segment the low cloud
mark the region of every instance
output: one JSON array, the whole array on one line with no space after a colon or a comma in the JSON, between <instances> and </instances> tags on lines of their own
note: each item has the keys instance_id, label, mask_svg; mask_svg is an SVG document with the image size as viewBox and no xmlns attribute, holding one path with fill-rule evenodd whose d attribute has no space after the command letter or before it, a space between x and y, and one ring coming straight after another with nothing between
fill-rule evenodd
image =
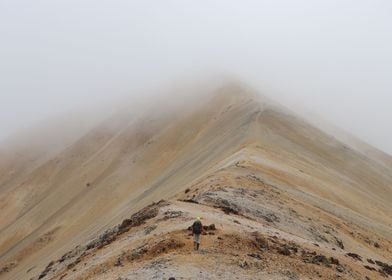
<instances>
[{"instance_id":1,"label":"low cloud","mask_svg":"<svg viewBox=\"0 0 392 280\"><path fill-rule=\"evenodd\" d=\"M193 79L197 81L218 75L229 75L250 84L254 88L305 116L315 115L354 134L382 150L392 153L392 113L390 109L392 82L392 38L390 34L392 6L391 1L379 1L375 4L368 1L180 1L48 1L14 1L0 2L0 105L0 140L18 131L55 115L122 100L126 95L135 100L154 98L161 94L158 89L169 88L178 81Z\"/></svg>"}]
</instances>

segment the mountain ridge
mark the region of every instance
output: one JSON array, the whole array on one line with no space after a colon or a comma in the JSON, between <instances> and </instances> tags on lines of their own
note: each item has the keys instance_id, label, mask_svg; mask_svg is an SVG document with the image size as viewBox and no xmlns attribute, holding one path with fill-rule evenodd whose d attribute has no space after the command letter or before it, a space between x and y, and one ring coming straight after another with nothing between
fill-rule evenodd
<instances>
[{"instance_id":1,"label":"mountain ridge","mask_svg":"<svg viewBox=\"0 0 392 280\"><path fill-rule=\"evenodd\" d=\"M31 172L15 180L1 186L0 207L2 211L0 230L0 258L2 267L14 262L15 267L0 277L24 279L37 275L38 269L78 245L86 242L152 202L163 198L173 204L173 197L185 200L180 194L189 188L197 195L199 191L191 187L198 182L207 180L208 176L219 178L218 174L227 169L238 175L247 178L244 182L253 186L248 179L252 175L285 193L291 204L296 199L304 204L347 222L351 220L361 228L372 225L375 236L387 247L392 221L388 216L390 209L392 176L389 169L350 148L277 105L267 102L248 89L231 85L219 89L211 98L199 103L190 111L186 109L171 110L166 115L159 111L130 118L127 112L113 117L88 133L52 159ZM222 181L235 182L232 190L229 186L229 192L235 192L239 178L224 172ZM390 256L391 252L383 250L378 259ZM364 244L363 253L372 252ZM279 230L290 231L287 225ZM207 191L198 195L209 197ZM201 189L210 188L207 183ZM219 190L213 189L221 195L225 195ZM273 210L278 206L271 202ZM30 271L33 263L36 268ZM309 238L308 234L298 232Z\"/></svg>"}]
</instances>

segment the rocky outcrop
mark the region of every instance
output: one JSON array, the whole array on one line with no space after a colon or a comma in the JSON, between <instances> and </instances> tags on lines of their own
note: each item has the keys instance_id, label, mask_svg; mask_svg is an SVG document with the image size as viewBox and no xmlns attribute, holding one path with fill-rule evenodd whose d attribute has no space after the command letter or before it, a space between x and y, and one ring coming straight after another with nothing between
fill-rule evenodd
<instances>
[{"instance_id":1,"label":"rocky outcrop","mask_svg":"<svg viewBox=\"0 0 392 280\"><path fill-rule=\"evenodd\" d=\"M83 245L79 245L72 250L66 253L59 259L55 263L54 261L50 262L43 272L42 271L36 279L43 279L55 270L68 269L72 269L76 265L81 262L83 258L90 254L94 251L102 248L112 243L122 234L129 231L131 228L139 226L143 224L148 220L157 216L160 208L171 204L166 201L162 200L158 202L151 204L134 214L128 219L123 220L122 223L112 228L108 229L96 238Z\"/></svg>"}]
</instances>

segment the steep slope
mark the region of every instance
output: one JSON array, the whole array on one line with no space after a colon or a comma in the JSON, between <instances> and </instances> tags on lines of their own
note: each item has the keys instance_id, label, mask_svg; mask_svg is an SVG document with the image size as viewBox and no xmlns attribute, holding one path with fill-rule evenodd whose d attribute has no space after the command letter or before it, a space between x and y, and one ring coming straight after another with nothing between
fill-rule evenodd
<instances>
[{"instance_id":1,"label":"steep slope","mask_svg":"<svg viewBox=\"0 0 392 280\"><path fill-rule=\"evenodd\" d=\"M312 123L317 127L322 127L328 134L332 135L340 141L344 143L355 150L365 155L366 157L378 162L380 164L387 168L391 169L392 173L392 155L386 153L381 151L355 136L345 131L340 128L330 124L323 120L320 120L320 117L316 116L313 116Z\"/></svg>"},{"instance_id":2,"label":"steep slope","mask_svg":"<svg viewBox=\"0 0 392 280\"><path fill-rule=\"evenodd\" d=\"M0 143L0 196L19 185L23 184L31 173L50 160L83 136L88 131L94 127L106 115L102 112L101 116L97 118L96 113L86 110L84 113L60 115L37 125L27 130L23 130L11 136ZM4 223L7 216L1 219ZM4 205L0 201L0 208Z\"/></svg>"},{"instance_id":3,"label":"steep slope","mask_svg":"<svg viewBox=\"0 0 392 280\"><path fill-rule=\"evenodd\" d=\"M257 106L236 92L232 97L228 91L208 101L207 105L186 113L178 110L164 114L153 114L138 116L138 118L129 118L128 112L121 113L87 135L68 149L19 180L20 184L3 193L0 199L2 211L0 241L1 259L9 262L18 261L18 268L34 259L42 259L42 265L49 259L80 242L90 238L99 231L154 200L175 194L187 181L197 177L227 155L236 151L245 135L239 131L249 123L248 117ZM235 110L227 114L226 121L218 116L232 103L238 105ZM47 245L39 241L48 234ZM27 277L24 272L18 277ZM41 249L36 254L35 247Z\"/></svg>"},{"instance_id":4,"label":"steep slope","mask_svg":"<svg viewBox=\"0 0 392 280\"><path fill-rule=\"evenodd\" d=\"M126 111L120 113L90 132L74 144L45 163L24 175L1 186L0 207L0 258L4 272L0 275L1 279L28 279L39 274L51 260L63 260L50 265L40 279L116 279L120 277L141 278L149 272L153 276L162 277L153 264L165 251L160 252L156 247L161 241L170 252L162 258L171 258L177 274L186 278L194 278L202 266L209 278L218 277L214 270L214 258L223 260L220 277L233 278L229 272L237 270L238 263L259 238L276 240L260 259L276 259L283 245L302 248L304 256L317 248L320 254L339 259L350 251L365 257L386 262L392 258L392 219L389 214L392 209L392 175L388 167L343 144L276 105L264 102L244 88L231 85L222 88L206 101L196 105L192 110L182 110L176 107L164 112L155 108L147 114L135 115ZM186 228L197 213L202 213L205 220L217 224L219 236L225 243L218 247L206 239L211 249L204 252L201 258L194 254L190 256ZM169 200L163 205L159 205L154 222L147 221L154 234L142 234L147 229L138 223L119 233L117 228L111 231L117 237L104 246L85 246L89 241L152 202L161 199ZM278 258L282 263L275 266L267 261L245 267L241 278L251 278L268 266L263 279L291 277L281 272L293 261L298 269L292 269L293 276L312 277L294 256L292 260ZM130 253L141 245L153 247L143 252L150 257L127 258L125 269L112 262L129 248ZM350 260L341 260L345 278L359 279L364 267ZM330 272L327 266L317 272L326 275ZM101 265L110 267L99 273ZM245 246L234 247L236 240ZM204 257L209 259L209 264L203 263ZM181 250L178 257L174 249ZM181 262L181 258L187 259L188 263ZM255 236L254 230L263 236Z\"/></svg>"}]
</instances>

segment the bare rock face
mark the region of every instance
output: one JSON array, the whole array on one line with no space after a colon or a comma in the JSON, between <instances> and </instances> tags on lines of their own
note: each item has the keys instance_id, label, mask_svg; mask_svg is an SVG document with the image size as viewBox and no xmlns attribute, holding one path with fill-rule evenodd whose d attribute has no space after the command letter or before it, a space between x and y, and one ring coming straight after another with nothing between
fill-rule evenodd
<instances>
[{"instance_id":1,"label":"bare rock face","mask_svg":"<svg viewBox=\"0 0 392 280\"><path fill-rule=\"evenodd\" d=\"M157 203L153 203L153 204L148 206L140 211L131 216L131 218L129 219L124 220L118 227L118 234L121 234L127 231L131 228L142 224L147 220L155 217L158 213L159 208L168 205L169 203L165 201L162 200Z\"/></svg>"},{"instance_id":2,"label":"bare rock face","mask_svg":"<svg viewBox=\"0 0 392 280\"><path fill-rule=\"evenodd\" d=\"M9 272L11 269L12 271L12 268L16 267L17 263L15 262L10 262L12 263L8 263L1 268L0 271L0 275L4 273Z\"/></svg>"},{"instance_id":3,"label":"bare rock face","mask_svg":"<svg viewBox=\"0 0 392 280\"><path fill-rule=\"evenodd\" d=\"M203 230L208 231L215 231L216 229L215 224L211 224L207 226L203 226Z\"/></svg>"},{"instance_id":4,"label":"bare rock face","mask_svg":"<svg viewBox=\"0 0 392 280\"><path fill-rule=\"evenodd\" d=\"M388 264L380 261L375 261L376 264L380 267L379 271L383 274L392 276L392 264Z\"/></svg>"},{"instance_id":5,"label":"bare rock face","mask_svg":"<svg viewBox=\"0 0 392 280\"><path fill-rule=\"evenodd\" d=\"M342 240L338 239L340 238L335 237L336 243L341 249L344 249L345 248L343 243Z\"/></svg>"},{"instance_id":6,"label":"bare rock face","mask_svg":"<svg viewBox=\"0 0 392 280\"><path fill-rule=\"evenodd\" d=\"M285 245L280 248L278 250L279 253L286 256L290 256L291 254L291 253L288 247L286 246L288 245Z\"/></svg>"},{"instance_id":7,"label":"bare rock face","mask_svg":"<svg viewBox=\"0 0 392 280\"><path fill-rule=\"evenodd\" d=\"M159 209L170 204L166 201L162 200L146 207L134 214L128 219L126 219L120 224L112 228L109 228L96 238L84 245L80 245L65 254L55 262L53 261L49 263L43 272L41 272L37 279L43 279L48 276L56 270L59 270L65 266L68 270L72 269L95 250L99 250L106 246L107 246L114 242L118 237L132 228L137 227L143 224L147 221L157 216L159 212ZM148 251L144 248L140 248L131 252L131 254L125 257L132 260L137 259ZM123 266L123 256L115 261L115 266Z\"/></svg>"},{"instance_id":8,"label":"bare rock face","mask_svg":"<svg viewBox=\"0 0 392 280\"><path fill-rule=\"evenodd\" d=\"M355 253L347 253L347 257L348 256L356 260L361 261L362 261L362 257L359 255Z\"/></svg>"}]
</instances>

